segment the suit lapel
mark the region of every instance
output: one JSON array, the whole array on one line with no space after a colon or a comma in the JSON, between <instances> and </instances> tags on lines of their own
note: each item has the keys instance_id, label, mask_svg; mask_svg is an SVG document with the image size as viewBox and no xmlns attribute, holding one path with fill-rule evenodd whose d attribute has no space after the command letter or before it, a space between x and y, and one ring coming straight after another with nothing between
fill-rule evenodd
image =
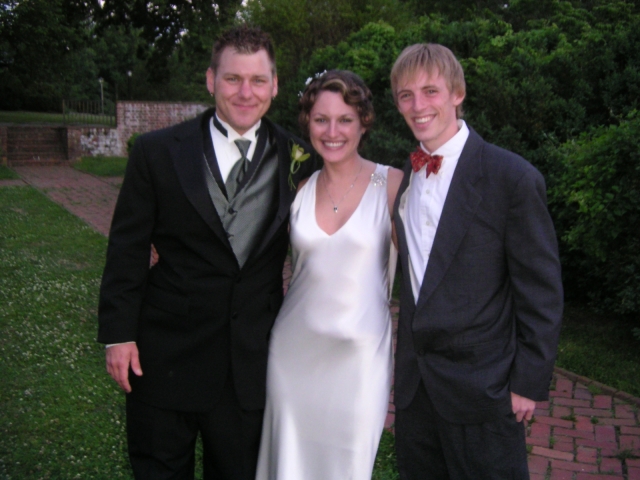
<instances>
[{"instance_id":1,"label":"suit lapel","mask_svg":"<svg viewBox=\"0 0 640 480\"><path fill-rule=\"evenodd\" d=\"M278 180L279 184L278 203L278 208L274 219L268 228L259 246L251 256L250 259L263 250L269 243L288 215L290 206L295 196L296 191L291 189L288 183L288 179L290 164L289 152L291 148L288 144L288 137L274 124L263 117L263 121L266 121L270 131L273 133L276 145L278 160Z\"/></svg>"},{"instance_id":2,"label":"suit lapel","mask_svg":"<svg viewBox=\"0 0 640 480\"><path fill-rule=\"evenodd\" d=\"M199 116L194 120L186 124L183 129L176 132L175 142L170 152L179 181L185 194L191 203L207 224L226 246L232 249L219 217L211 200L207 187L204 172L204 148L202 134L202 126L203 116ZM203 118L209 118L206 111Z\"/></svg>"},{"instance_id":3,"label":"suit lapel","mask_svg":"<svg viewBox=\"0 0 640 480\"><path fill-rule=\"evenodd\" d=\"M228 248L232 249L221 221L210 198L203 169L205 160L202 133L202 122L211 115L211 111L204 114L186 125L176 133L175 142L170 153L181 185L188 199L212 230ZM276 145L278 158L278 180L279 184L278 203L278 208L274 219L269 226L260 244L248 258L245 266L262 251L266 248L288 216L290 206L296 193L288 184L288 178L290 165L288 137L279 127L263 117L263 121L267 123L269 131L273 134Z\"/></svg>"},{"instance_id":4,"label":"suit lapel","mask_svg":"<svg viewBox=\"0 0 640 480\"><path fill-rule=\"evenodd\" d=\"M482 200L482 196L476 189L475 184L483 175L481 158L483 141L470 127L469 137L458 161L445 202L437 230L417 303L418 308L424 304L440 283L454 258Z\"/></svg>"},{"instance_id":5,"label":"suit lapel","mask_svg":"<svg viewBox=\"0 0 640 480\"><path fill-rule=\"evenodd\" d=\"M404 223L404 212L406 200L412 177L412 170L410 161L406 160L403 170L404 175L397 194L394 209L394 220L396 227L396 233L398 241L398 248L402 271L408 273L402 277L405 282L404 288L412 290L409 273L409 261L408 248Z\"/></svg>"}]
</instances>

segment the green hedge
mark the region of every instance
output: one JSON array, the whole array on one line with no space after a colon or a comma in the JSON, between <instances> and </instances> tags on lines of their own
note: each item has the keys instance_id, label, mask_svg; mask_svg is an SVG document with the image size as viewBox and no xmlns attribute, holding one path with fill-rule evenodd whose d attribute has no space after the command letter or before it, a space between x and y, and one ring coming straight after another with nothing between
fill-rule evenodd
<instances>
[{"instance_id":1,"label":"green hedge","mask_svg":"<svg viewBox=\"0 0 640 480\"><path fill-rule=\"evenodd\" d=\"M634 112L618 125L597 128L573 141L567 142L556 151L554 157L558 164L557 181L550 190L551 206L561 240L562 256L566 282L571 292L580 292L580 296L596 307L621 314L640 313L640 115Z\"/></svg>"}]
</instances>

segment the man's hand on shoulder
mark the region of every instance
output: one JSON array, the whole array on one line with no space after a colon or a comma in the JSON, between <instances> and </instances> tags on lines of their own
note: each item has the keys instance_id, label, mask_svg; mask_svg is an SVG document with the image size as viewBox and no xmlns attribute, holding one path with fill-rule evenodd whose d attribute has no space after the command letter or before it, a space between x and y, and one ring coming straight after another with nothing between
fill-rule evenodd
<instances>
[{"instance_id":1,"label":"man's hand on shoulder","mask_svg":"<svg viewBox=\"0 0 640 480\"><path fill-rule=\"evenodd\" d=\"M528 421L532 419L533 414L535 410L536 402L532 400L511 392L512 410L516 416L516 420L519 422L524 419Z\"/></svg>"},{"instance_id":2,"label":"man's hand on shoulder","mask_svg":"<svg viewBox=\"0 0 640 480\"><path fill-rule=\"evenodd\" d=\"M106 364L107 370L110 375L126 393L131 393L131 387L128 379L129 365L134 373L139 376L143 375L139 360L139 354L136 343L131 342L109 346L106 350Z\"/></svg>"}]
</instances>

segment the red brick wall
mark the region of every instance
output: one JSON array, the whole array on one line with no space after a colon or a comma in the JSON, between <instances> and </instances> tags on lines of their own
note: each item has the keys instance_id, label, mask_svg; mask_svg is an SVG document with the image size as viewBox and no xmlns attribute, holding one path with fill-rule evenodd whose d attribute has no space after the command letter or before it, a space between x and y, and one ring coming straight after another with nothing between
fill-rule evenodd
<instances>
[{"instance_id":1,"label":"red brick wall","mask_svg":"<svg viewBox=\"0 0 640 480\"><path fill-rule=\"evenodd\" d=\"M8 141L9 135L8 129L21 130L19 126L0 126L0 164L4 157L8 155L8 163L17 164L26 162L33 163L76 161L83 156L127 156L127 141L135 133L143 133L167 127L195 117L210 106L201 103L173 102L118 101L117 106L117 128L74 125L57 127L29 126L30 132L26 140L21 140L15 145ZM51 129L60 131L56 144L46 147L35 141L37 136L48 134Z\"/></svg>"},{"instance_id":2,"label":"red brick wall","mask_svg":"<svg viewBox=\"0 0 640 480\"><path fill-rule=\"evenodd\" d=\"M7 161L9 165L63 164L68 160L67 147L67 129L63 126L26 125L6 125L6 149Z\"/></svg>"},{"instance_id":3,"label":"red brick wall","mask_svg":"<svg viewBox=\"0 0 640 480\"><path fill-rule=\"evenodd\" d=\"M7 126L0 125L0 164L6 165L7 159Z\"/></svg>"},{"instance_id":4,"label":"red brick wall","mask_svg":"<svg viewBox=\"0 0 640 480\"><path fill-rule=\"evenodd\" d=\"M167 127L195 117L210 106L203 104L182 102L178 103L158 102L118 101L117 106L117 128L121 145L120 155L126 155L126 145L129 138L135 133L143 133Z\"/></svg>"}]
</instances>

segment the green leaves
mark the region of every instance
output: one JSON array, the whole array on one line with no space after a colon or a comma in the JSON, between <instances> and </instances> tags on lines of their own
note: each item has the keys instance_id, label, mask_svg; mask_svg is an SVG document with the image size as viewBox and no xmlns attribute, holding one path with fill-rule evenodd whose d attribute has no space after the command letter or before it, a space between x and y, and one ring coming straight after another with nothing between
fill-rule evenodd
<instances>
[{"instance_id":1,"label":"green leaves","mask_svg":"<svg viewBox=\"0 0 640 480\"><path fill-rule=\"evenodd\" d=\"M290 172L288 178L288 183L291 189L295 191L296 185L293 176L299 171L301 164L309 158L310 158L310 153L305 153L304 149L297 144L294 143L291 148L290 159L291 159L290 168Z\"/></svg>"},{"instance_id":2,"label":"green leaves","mask_svg":"<svg viewBox=\"0 0 640 480\"><path fill-rule=\"evenodd\" d=\"M626 314L640 311L640 203L640 116L634 111L618 125L597 128L581 136L578 140L565 143L560 150L561 171L558 181L550 191L550 197L563 252L563 267L578 279L579 288L586 291L594 303L613 312Z\"/></svg>"}]
</instances>

